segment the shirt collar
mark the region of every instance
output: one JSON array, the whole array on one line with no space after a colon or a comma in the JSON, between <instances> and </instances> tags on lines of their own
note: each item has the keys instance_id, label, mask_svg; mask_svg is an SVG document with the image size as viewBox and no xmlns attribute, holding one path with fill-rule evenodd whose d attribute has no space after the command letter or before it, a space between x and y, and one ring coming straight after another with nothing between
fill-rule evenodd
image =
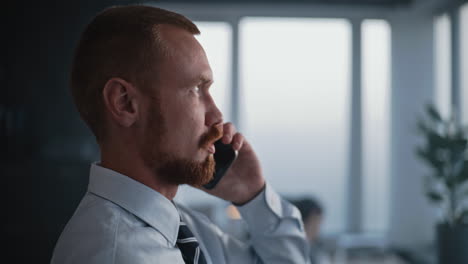
<instances>
[{"instance_id":1,"label":"shirt collar","mask_svg":"<svg viewBox=\"0 0 468 264\"><path fill-rule=\"evenodd\" d=\"M157 230L174 246L176 242L180 221L180 217L177 209L174 204L163 195L141 183L129 177L112 170L100 166L96 163L92 163L90 171L90 178L88 191L106 199L118 205L138 217Z\"/></svg>"}]
</instances>

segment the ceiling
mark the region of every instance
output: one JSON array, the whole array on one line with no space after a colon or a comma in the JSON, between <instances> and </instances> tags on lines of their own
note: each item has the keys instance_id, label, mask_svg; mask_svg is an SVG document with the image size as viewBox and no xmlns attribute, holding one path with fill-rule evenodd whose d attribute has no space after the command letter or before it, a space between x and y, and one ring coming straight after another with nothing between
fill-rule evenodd
<instances>
[{"instance_id":1,"label":"ceiling","mask_svg":"<svg viewBox=\"0 0 468 264\"><path fill-rule=\"evenodd\" d=\"M169 1L154 1L157 2L165 2L187 4L185 3L200 4L204 3L207 4L240 4L244 5L253 4L314 4L337 5L367 6L389 7L410 5L415 0L173 0Z\"/></svg>"}]
</instances>

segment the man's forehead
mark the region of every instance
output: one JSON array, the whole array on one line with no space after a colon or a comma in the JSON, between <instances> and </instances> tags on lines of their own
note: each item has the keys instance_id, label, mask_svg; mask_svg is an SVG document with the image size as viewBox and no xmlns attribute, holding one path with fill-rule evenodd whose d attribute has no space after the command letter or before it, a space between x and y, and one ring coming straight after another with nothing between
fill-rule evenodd
<instances>
[{"instance_id":1,"label":"man's forehead","mask_svg":"<svg viewBox=\"0 0 468 264\"><path fill-rule=\"evenodd\" d=\"M172 25L161 25L160 30L160 38L161 44L165 46L165 64L164 70L169 74L177 72L177 79L180 81L189 82L212 82L213 78L212 72L210 67L204 50L200 44L190 32Z\"/></svg>"},{"instance_id":2,"label":"man's forehead","mask_svg":"<svg viewBox=\"0 0 468 264\"><path fill-rule=\"evenodd\" d=\"M209 84L213 82L213 77L211 69L208 65L205 66L193 64L191 66L186 68L186 70L179 71L182 75L178 76L179 81L184 82L184 84L189 85Z\"/></svg>"},{"instance_id":3,"label":"man's forehead","mask_svg":"<svg viewBox=\"0 0 468 264\"><path fill-rule=\"evenodd\" d=\"M202 51L204 50L199 43L193 35L193 34L181 28L171 25L164 24L157 26L158 36L160 43L169 53L169 55L173 55L175 53L180 53L186 56L194 55L201 50Z\"/></svg>"}]
</instances>

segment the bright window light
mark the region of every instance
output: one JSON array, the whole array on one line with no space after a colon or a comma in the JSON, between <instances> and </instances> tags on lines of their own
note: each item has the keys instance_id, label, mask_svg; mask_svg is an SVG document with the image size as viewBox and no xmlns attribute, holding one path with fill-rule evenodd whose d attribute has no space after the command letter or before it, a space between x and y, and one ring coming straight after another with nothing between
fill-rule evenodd
<instances>
[{"instance_id":1,"label":"bright window light","mask_svg":"<svg viewBox=\"0 0 468 264\"><path fill-rule=\"evenodd\" d=\"M460 74L461 80L461 90L462 100L460 100L462 113L462 119L464 124L468 126L468 2L461 7L460 12L460 29L461 37L460 35L461 45L460 43L461 51L461 70Z\"/></svg>"},{"instance_id":2,"label":"bright window light","mask_svg":"<svg viewBox=\"0 0 468 264\"><path fill-rule=\"evenodd\" d=\"M200 35L196 35L196 37L205 50L211 67L213 72L214 82L210 90L211 93L218 107L219 107L223 114L225 121L231 121L231 115L230 111L231 103L231 53L232 47L231 43L232 39L232 28L227 22L195 22L201 33Z\"/></svg>"},{"instance_id":3,"label":"bright window light","mask_svg":"<svg viewBox=\"0 0 468 264\"><path fill-rule=\"evenodd\" d=\"M435 88L434 101L438 109L445 118L449 117L451 113L451 65L450 61L451 47L450 21L448 15L444 14L435 18Z\"/></svg>"},{"instance_id":4,"label":"bright window light","mask_svg":"<svg viewBox=\"0 0 468 264\"><path fill-rule=\"evenodd\" d=\"M362 24L362 61L363 65L362 76L362 81L363 145L363 230L367 232L384 232L388 229L389 207L389 193L390 189L389 172L389 136L390 128L389 124L390 82L390 26L385 20L365 20Z\"/></svg>"},{"instance_id":5,"label":"bright window light","mask_svg":"<svg viewBox=\"0 0 468 264\"><path fill-rule=\"evenodd\" d=\"M321 201L325 210L325 219L322 231L326 233L343 232L346 220L345 209L349 123L350 58L351 30L349 22L343 19L275 18L244 18L240 24L240 56L243 129L247 138L253 145L262 163L265 176L270 184L277 190L286 196L313 195Z\"/></svg>"}]
</instances>

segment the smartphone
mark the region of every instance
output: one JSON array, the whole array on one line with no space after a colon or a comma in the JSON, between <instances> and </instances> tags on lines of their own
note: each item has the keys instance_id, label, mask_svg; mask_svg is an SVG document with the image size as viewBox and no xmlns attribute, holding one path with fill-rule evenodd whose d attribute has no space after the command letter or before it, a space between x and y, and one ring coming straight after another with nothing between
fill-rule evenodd
<instances>
[{"instance_id":1,"label":"smartphone","mask_svg":"<svg viewBox=\"0 0 468 264\"><path fill-rule=\"evenodd\" d=\"M219 140L214 143L216 149L214 154L215 164L215 170L213 179L208 183L202 186L205 188L208 189L213 189L221 179L227 171L237 157L238 152L234 150L231 144L224 144Z\"/></svg>"}]
</instances>

